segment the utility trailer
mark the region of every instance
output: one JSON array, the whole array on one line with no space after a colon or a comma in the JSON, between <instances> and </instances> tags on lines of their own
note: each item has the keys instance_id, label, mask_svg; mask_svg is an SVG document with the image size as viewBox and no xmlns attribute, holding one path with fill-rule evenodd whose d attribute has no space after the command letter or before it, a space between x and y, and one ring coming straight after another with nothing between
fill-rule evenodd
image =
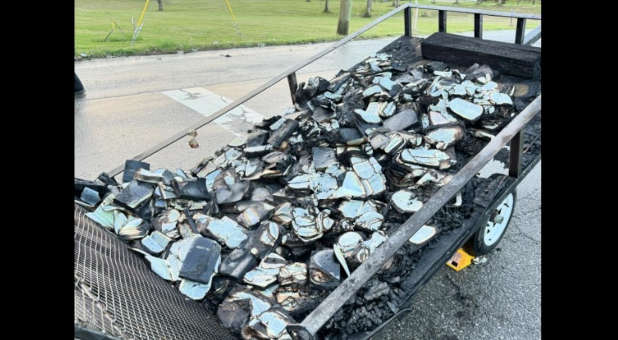
<instances>
[{"instance_id":1,"label":"utility trailer","mask_svg":"<svg viewBox=\"0 0 618 340\"><path fill-rule=\"evenodd\" d=\"M475 182L472 209L458 228L438 233L431 237L432 246L425 249L414 268L399 284L406 294L398 301L394 315L375 329L356 334L352 338L367 339L400 314L408 310L405 306L414 295L459 248L467 247L477 254L489 252L498 244L507 227L514 208L516 187L541 159L541 98L540 93L533 101L530 97L523 109L473 157L413 215L396 229L380 247L374 252L298 324L288 325L287 330L294 339L314 339L323 337L320 330L407 241L435 214L469 183ZM153 273L145 262L114 235L87 219L83 208L76 205L74 222L75 255L74 259L75 337L80 339L153 338L195 339L218 339L236 337L220 324L215 314L194 301L188 300L172 286ZM348 42L397 13L404 11L404 34L380 51L398 53L411 64L429 58L428 54L439 57L450 66L469 65L474 61L487 63L517 82L523 82L531 95L540 91L540 50L523 47L539 39L540 27L525 38L524 31L526 19L541 20L540 16L435 6L422 6L408 3L393 10L314 56L281 73L268 82L194 125L133 158L143 160L209 123L286 78L294 103L298 87L296 76L297 71ZM484 43L482 39L482 16L517 17L516 44ZM412 37L412 12L414 8L438 11L439 32L426 39ZM447 11L474 14L474 38L460 38L446 34ZM502 159L508 169L508 175L493 175L488 179L479 179L476 175L493 158ZM106 174L113 177L124 171L122 165ZM420 249L429 243L424 242L415 246ZM480 54L485 60L478 60Z\"/></svg>"}]
</instances>

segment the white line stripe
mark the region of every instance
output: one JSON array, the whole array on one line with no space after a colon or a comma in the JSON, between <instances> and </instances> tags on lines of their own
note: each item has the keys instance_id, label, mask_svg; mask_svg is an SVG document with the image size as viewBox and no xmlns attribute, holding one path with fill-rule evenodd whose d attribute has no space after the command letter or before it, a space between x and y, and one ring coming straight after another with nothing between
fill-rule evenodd
<instances>
[{"instance_id":1,"label":"white line stripe","mask_svg":"<svg viewBox=\"0 0 618 340\"><path fill-rule=\"evenodd\" d=\"M166 91L161 93L207 117L232 102L231 100L200 87ZM243 105L242 105L230 111L223 116L217 118L214 122L237 136L245 136L248 129L252 128L253 125L261 122L263 118L262 115L250 109Z\"/></svg>"}]
</instances>

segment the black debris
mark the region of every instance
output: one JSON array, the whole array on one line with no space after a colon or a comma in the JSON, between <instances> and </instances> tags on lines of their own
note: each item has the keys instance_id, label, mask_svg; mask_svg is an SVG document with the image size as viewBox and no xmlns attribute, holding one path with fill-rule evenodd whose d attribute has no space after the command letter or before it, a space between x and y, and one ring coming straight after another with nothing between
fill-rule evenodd
<instances>
[{"instance_id":1,"label":"black debris","mask_svg":"<svg viewBox=\"0 0 618 340\"><path fill-rule=\"evenodd\" d=\"M178 276L197 282L206 283L210 283L212 277L217 269L216 266L220 258L221 246L216 241L203 237L195 238L184 260Z\"/></svg>"},{"instance_id":2,"label":"black debris","mask_svg":"<svg viewBox=\"0 0 618 340\"><path fill-rule=\"evenodd\" d=\"M133 178L135 173L138 169L143 169L150 170L150 164L148 163L135 160L126 160L125 162L125 166L123 174L123 182L125 183L129 182L134 179Z\"/></svg>"},{"instance_id":3,"label":"black debris","mask_svg":"<svg viewBox=\"0 0 618 340\"><path fill-rule=\"evenodd\" d=\"M417 209L397 210L390 201L394 192L408 190L419 203L425 202L488 143L488 136L499 132L517 113L517 108L532 100L532 95L511 96L520 84L512 80L508 86L501 86L499 75L485 65L458 68L439 62L420 62L408 45L398 42L386 53L375 54L330 81L315 76L297 87L295 110L263 120L250 131L245 142L234 142L199 162L191 171L158 169L150 172L150 164L131 160L126 161L122 185L103 173L96 182L75 180L75 200L95 208L88 216L113 231L115 223L126 229L120 236L134 240L154 232L157 240L170 240L166 250L154 252L182 279L210 285L202 304L216 313L223 324L237 334L261 336L281 331L267 325L303 320L344 278L346 270L353 271L375 251ZM477 182L476 178L463 189L461 206L444 206L427 223L440 231L419 248L408 242L322 328L319 335L331 339L373 330L398 311L407 294L401 285L412 272L425 250L434 247L438 239L461 226L461 222L471 215ZM540 131L527 131L524 146L536 152L540 147ZM462 129L456 139L442 136L444 126L458 126ZM456 98L467 103L453 108L448 104ZM137 231L119 224L139 224ZM492 105L496 93L501 104Z\"/></svg>"}]
</instances>

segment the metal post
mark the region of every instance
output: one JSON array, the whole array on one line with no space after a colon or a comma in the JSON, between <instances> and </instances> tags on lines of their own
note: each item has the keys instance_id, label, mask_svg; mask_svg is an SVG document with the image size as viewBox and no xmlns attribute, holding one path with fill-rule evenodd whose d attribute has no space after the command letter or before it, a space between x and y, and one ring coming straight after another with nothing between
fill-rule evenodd
<instances>
[{"instance_id":1,"label":"metal post","mask_svg":"<svg viewBox=\"0 0 618 340\"><path fill-rule=\"evenodd\" d=\"M518 18L517 21L516 32L515 43L518 44L523 44L525 29L526 19L524 18Z\"/></svg>"},{"instance_id":2,"label":"metal post","mask_svg":"<svg viewBox=\"0 0 618 340\"><path fill-rule=\"evenodd\" d=\"M439 28L439 32L443 32L446 33L446 28L447 12L444 10L439 10L438 12L439 16L438 18Z\"/></svg>"},{"instance_id":3,"label":"metal post","mask_svg":"<svg viewBox=\"0 0 618 340\"><path fill-rule=\"evenodd\" d=\"M474 17L474 37L477 38L482 39L483 31L483 19L481 14L475 12Z\"/></svg>"},{"instance_id":4,"label":"metal post","mask_svg":"<svg viewBox=\"0 0 618 340\"><path fill-rule=\"evenodd\" d=\"M522 154L523 140L522 135L520 130L513 138L510 143L510 149L509 172L509 176L516 178L520 176L522 169L521 158Z\"/></svg>"},{"instance_id":5,"label":"metal post","mask_svg":"<svg viewBox=\"0 0 618 340\"><path fill-rule=\"evenodd\" d=\"M411 9L412 8L408 7L404 9L404 35L407 37L412 37L411 15Z\"/></svg>"},{"instance_id":6,"label":"metal post","mask_svg":"<svg viewBox=\"0 0 618 340\"><path fill-rule=\"evenodd\" d=\"M295 94L296 96L297 82L296 73L294 72L287 76L287 78L290 90L291 98L293 104L296 104L296 99Z\"/></svg>"}]
</instances>

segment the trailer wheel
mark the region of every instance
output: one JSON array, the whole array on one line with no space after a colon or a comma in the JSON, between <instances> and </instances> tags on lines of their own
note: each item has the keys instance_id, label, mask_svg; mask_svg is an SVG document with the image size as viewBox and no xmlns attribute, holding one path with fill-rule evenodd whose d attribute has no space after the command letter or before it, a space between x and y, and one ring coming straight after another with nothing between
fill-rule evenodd
<instances>
[{"instance_id":1,"label":"trailer wheel","mask_svg":"<svg viewBox=\"0 0 618 340\"><path fill-rule=\"evenodd\" d=\"M487 254L491 251L498 245L505 233L515 209L516 198L516 193L513 189L504 199L484 221L481 227L474 237L473 240L473 250L476 256Z\"/></svg>"}]
</instances>

